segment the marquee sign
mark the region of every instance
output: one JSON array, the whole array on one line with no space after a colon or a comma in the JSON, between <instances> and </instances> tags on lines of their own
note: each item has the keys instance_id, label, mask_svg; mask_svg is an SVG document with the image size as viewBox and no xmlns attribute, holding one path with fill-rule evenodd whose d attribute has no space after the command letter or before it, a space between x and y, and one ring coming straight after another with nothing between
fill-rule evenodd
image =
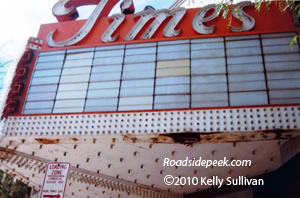
<instances>
[{"instance_id":1,"label":"marquee sign","mask_svg":"<svg viewBox=\"0 0 300 198\"><path fill-rule=\"evenodd\" d=\"M77 19L78 15L76 7L93 4L97 4L95 9L82 27L74 34L69 38L62 41L55 41L54 36L56 29L50 32L47 37L47 42L50 47L62 47L71 46L81 41L90 33L98 18L108 16L109 12L118 2L118 0L92 0L86 1L64 0L60 0L53 8L53 15L60 21L65 21ZM163 9L158 10L148 9L144 10L135 14L135 18L140 17L124 38L125 41L130 41L136 39L138 34L139 34L149 21L153 20L151 24L143 34L140 39L151 39L162 24L169 18L171 18L164 28L163 33L164 37L175 37L180 35L181 31L180 29L176 29L177 25L183 20L187 12L185 8L178 8L173 10ZM210 34L214 33L215 27L206 25L204 24L218 17L216 4L210 4L200 9L193 18L192 24L195 31L199 34ZM123 0L121 7L122 13L111 16L112 22L109 27L105 30L101 36L101 41L107 43L116 41L118 35L112 36L125 20L125 14L133 13L134 9L133 0ZM232 16L242 22L242 25L229 27L232 32L242 32L251 30L255 25L255 19L244 11L244 8L253 4L249 1L237 3L232 9ZM212 14L208 15L212 10Z\"/></svg>"}]
</instances>

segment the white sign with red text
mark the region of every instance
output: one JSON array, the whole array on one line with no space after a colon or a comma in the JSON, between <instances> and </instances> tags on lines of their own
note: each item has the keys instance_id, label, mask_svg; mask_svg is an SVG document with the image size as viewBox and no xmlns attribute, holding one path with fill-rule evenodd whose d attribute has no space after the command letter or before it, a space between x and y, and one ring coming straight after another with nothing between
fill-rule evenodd
<instances>
[{"instance_id":1,"label":"white sign with red text","mask_svg":"<svg viewBox=\"0 0 300 198\"><path fill-rule=\"evenodd\" d=\"M41 198L63 198L65 193L65 189L68 177L70 165L69 163L59 162L55 162L57 163L49 163L47 168L43 186L41 194Z\"/></svg>"}]
</instances>

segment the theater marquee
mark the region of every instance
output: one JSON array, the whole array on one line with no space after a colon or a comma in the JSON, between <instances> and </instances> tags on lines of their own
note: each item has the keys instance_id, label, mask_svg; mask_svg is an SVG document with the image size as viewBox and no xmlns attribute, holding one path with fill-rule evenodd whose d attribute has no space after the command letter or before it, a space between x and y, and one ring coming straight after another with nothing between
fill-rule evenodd
<instances>
[{"instance_id":1,"label":"theater marquee","mask_svg":"<svg viewBox=\"0 0 300 198\"><path fill-rule=\"evenodd\" d=\"M160 27L166 21L168 21L163 30L163 37L175 37L180 35L182 29L176 29L177 25L183 21L187 11L185 8L178 8L173 10L169 10L165 9L157 10L150 9L144 10L135 14L134 18L139 17L138 21L135 24L129 31L123 40L129 41L136 39L138 35L148 22L152 20L151 24L142 35L140 39L151 39ZM79 31L78 31L69 38L62 41L55 41L53 38L56 30L50 32L47 37L47 42L50 46L55 47L71 46L79 42L87 36L95 25L98 18L102 16L107 16L108 11L113 7L112 1L116 4L119 1L97 0L98 4L93 12ZM203 24L209 22L218 17L217 4L210 4L200 9L193 17L192 23L194 31L200 34L210 34L214 33L215 25L209 26ZM229 27L232 32L242 32L251 30L255 25L255 19L244 11L244 8L253 4L249 1L237 3L232 9L232 16L242 22L242 25ZM60 0L53 8L53 14L61 21L74 19L74 15L76 16L75 4L73 5L71 0ZM105 30L101 36L101 41L106 43L116 41L118 35L112 36L116 31L123 24L126 17L122 14L115 14L109 18L113 19L113 21ZM126 13L130 7L133 9L133 2L126 0L121 5L122 13ZM207 14L211 11L214 11L208 15ZM83 2L80 6L85 5ZM86 1L86 5L90 4ZM125 8L124 5L128 5Z\"/></svg>"}]
</instances>

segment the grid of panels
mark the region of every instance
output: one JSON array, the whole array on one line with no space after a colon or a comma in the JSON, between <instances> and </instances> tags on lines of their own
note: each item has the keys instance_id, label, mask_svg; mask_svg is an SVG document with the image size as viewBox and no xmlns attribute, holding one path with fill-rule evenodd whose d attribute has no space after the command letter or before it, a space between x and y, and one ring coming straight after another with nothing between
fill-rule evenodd
<instances>
[{"instance_id":1,"label":"grid of panels","mask_svg":"<svg viewBox=\"0 0 300 198\"><path fill-rule=\"evenodd\" d=\"M26 101L24 109L24 114L39 113L52 113L53 109L60 77L64 62L66 50L58 51L44 53L40 53L37 61L31 82L31 84L28 92Z\"/></svg>"},{"instance_id":2,"label":"grid of panels","mask_svg":"<svg viewBox=\"0 0 300 198\"><path fill-rule=\"evenodd\" d=\"M251 105L264 105L268 104L268 101L264 71L263 61L259 35L253 35L246 37L226 37L226 50L227 62L228 74L230 106Z\"/></svg>"},{"instance_id":3,"label":"grid of panels","mask_svg":"<svg viewBox=\"0 0 300 198\"><path fill-rule=\"evenodd\" d=\"M121 80L121 73L123 62L124 51L125 45L118 45L120 46L106 47L96 48L93 63L90 79L87 97L86 104L84 111L86 112L105 111L117 111L117 106L119 93L119 89Z\"/></svg>"},{"instance_id":4,"label":"grid of panels","mask_svg":"<svg viewBox=\"0 0 300 198\"><path fill-rule=\"evenodd\" d=\"M76 112L83 112L85 104L85 100L87 93L88 84L93 60L94 56L94 48L89 48L87 49L81 49L69 50L67 51L63 68L60 79L60 81L56 97L53 113Z\"/></svg>"},{"instance_id":5,"label":"grid of panels","mask_svg":"<svg viewBox=\"0 0 300 198\"><path fill-rule=\"evenodd\" d=\"M296 43L292 49L289 44L294 33L281 33L277 34L270 34L185 40L169 41L78 49L64 50L49 52L41 52L38 57L24 107L23 114L42 113L93 112L162 109L237 106L277 104L293 104L300 103L300 59L299 48Z\"/></svg>"},{"instance_id":6,"label":"grid of panels","mask_svg":"<svg viewBox=\"0 0 300 198\"><path fill-rule=\"evenodd\" d=\"M191 57L192 79L191 87L192 89L192 107L209 107L228 106L228 93L227 89L226 68L226 63L224 45L224 38L210 38L208 39L200 39L192 40L191 47Z\"/></svg>"},{"instance_id":7,"label":"grid of panels","mask_svg":"<svg viewBox=\"0 0 300 198\"><path fill-rule=\"evenodd\" d=\"M152 109L153 105L154 76L155 74L155 63L156 57L157 43L145 43L143 44L127 45L124 60L124 65L122 75L122 82L120 92L120 96L118 109L119 111L134 110L141 110Z\"/></svg>"},{"instance_id":8,"label":"grid of panels","mask_svg":"<svg viewBox=\"0 0 300 198\"><path fill-rule=\"evenodd\" d=\"M265 56L265 63L266 71L268 82L269 93L270 99L270 104L293 104L300 103L300 62L299 49L296 43L292 49L289 44L290 39L293 34L285 33L287 34L278 34L262 35L262 43Z\"/></svg>"},{"instance_id":9,"label":"grid of panels","mask_svg":"<svg viewBox=\"0 0 300 198\"><path fill-rule=\"evenodd\" d=\"M158 53L156 71L156 75L154 109L162 109L185 108L190 108L190 40L179 40L179 41L159 42L158 45Z\"/></svg>"}]
</instances>

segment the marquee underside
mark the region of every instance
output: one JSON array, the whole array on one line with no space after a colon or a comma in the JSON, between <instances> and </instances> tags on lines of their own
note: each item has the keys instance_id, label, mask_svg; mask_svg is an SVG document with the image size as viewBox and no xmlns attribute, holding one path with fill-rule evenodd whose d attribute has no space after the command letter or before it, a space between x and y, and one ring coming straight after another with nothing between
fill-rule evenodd
<instances>
[{"instance_id":1,"label":"marquee underside","mask_svg":"<svg viewBox=\"0 0 300 198\"><path fill-rule=\"evenodd\" d=\"M213 186L168 186L163 183L163 178L167 175L193 177L210 177L217 175L222 178L243 176L252 177L257 176L274 171L297 153L299 149L294 139L300 135L299 126L299 106L282 106L280 107L266 107L246 109L192 110L128 113L99 114L48 116L31 116L9 117L5 126L8 135L1 140L1 169L12 175L38 190L40 189L44 176L45 167L48 162L70 162L72 166L66 192L66 197L118 197L128 196L133 197L182 197L187 194L211 188ZM200 158L211 160L227 158L231 160L238 159L253 160L251 167L193 167L164 167L163 162L166 157L173 159ZM233 117L233 122L229 122L226 126L208 126L203 123L217 123L222 111L225 117ZM124 127L118 127L110 132L104 128L107 124L116 125L118 119L126 119L123 123ZM63 126L67 127L72 116L73 130L69 133ZM43 127L50 127L49 134L42 134ZM144 114L148 116L147 127L145 125ZM291 122L295 123L293 129L291 124L283 125ZM247 119L257 121L252 124ZM77 123L82 127L75 128ZM203 118L204 114L210 121ZM252 126L258 129L252 131ZM30 128L22 126L24 124ZM219 127L219 131L215 127Z\"/></svg>"}]
</instances>

